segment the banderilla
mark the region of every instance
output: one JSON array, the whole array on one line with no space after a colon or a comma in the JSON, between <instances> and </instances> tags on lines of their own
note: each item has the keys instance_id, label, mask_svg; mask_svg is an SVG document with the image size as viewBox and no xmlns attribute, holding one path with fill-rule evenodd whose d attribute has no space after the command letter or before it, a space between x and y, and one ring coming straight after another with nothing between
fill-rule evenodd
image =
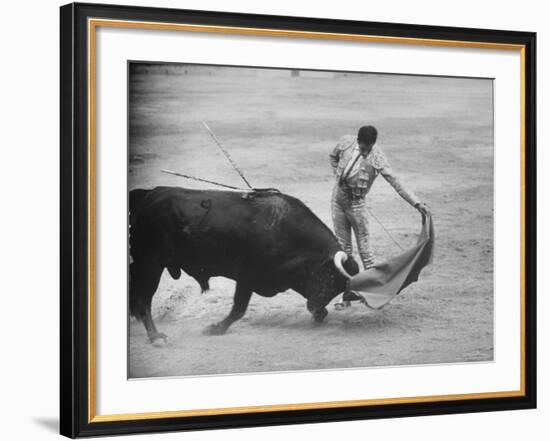
<instances>
[{"instance_id":1,"label":"banderilla","mask_svg":"<svg viewBox=\"0 0 550 441\"><path fill-rule=\"evenodd\" d=\"M249 190L245 189L225 184L193 176L180 173L169 170L163 169L161 169L161 172L181 177L198 181L208 183L219 186L235 190L245 191Z\"/></svg>"}]
</instances>

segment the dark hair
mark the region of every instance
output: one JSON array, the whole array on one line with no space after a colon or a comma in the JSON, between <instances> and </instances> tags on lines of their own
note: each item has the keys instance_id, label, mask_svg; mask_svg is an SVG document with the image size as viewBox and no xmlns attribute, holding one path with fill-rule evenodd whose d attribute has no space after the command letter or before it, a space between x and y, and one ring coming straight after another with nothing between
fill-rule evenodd
<instances>
[{"instance_id":1,"label":"dark hair","mask_svg":"<svg viewBox=\"0 0 550 441\"><path fill-rule=\"evenodd\" d=\"M358 141L368 145L371 144L375 143L377 138L377 133L378 133L375 127L368 125L370 126L363 126L359 129L357 137Z\"/></svg>"}]
</instances>

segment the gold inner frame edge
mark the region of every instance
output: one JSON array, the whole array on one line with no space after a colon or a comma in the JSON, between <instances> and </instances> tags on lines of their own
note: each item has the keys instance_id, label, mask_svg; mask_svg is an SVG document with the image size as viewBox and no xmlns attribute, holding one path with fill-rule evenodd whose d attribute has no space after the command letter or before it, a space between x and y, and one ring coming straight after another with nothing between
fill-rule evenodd
<instances>
[{"instance_id":1,"label":"gold inner frame edge","mask_svg":"<svg viewBox=\"0 0 550 441\"><path fill-rule=\"evenodd\" d=\"M526 103L525 84L526 54L525 45L501 43L365 35L331 33L240 27L133 21L88 18L88 176L88 335L88 422L93 423L216 415L338 408L398 404L405 404L495 398L518 397L525 395L525 206L525 109ZM95 237L95 63L95 31L98 26L140 29L234 34L245 35L318 39L429 46L458 47L519 51L520 55L520 241L520 390L459 394L319 402L185 410L100 415L96 415L95 410Z\"/></svg>"}]
</instances>

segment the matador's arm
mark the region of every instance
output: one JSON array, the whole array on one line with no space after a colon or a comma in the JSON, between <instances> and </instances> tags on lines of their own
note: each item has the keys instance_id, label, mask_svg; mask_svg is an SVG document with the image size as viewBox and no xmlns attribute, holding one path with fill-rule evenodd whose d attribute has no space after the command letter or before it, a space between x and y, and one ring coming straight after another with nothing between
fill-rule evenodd
<instances>
[{"instance_id":1,"label":"matador's arm","mask_svg":"<svg viewBox=\"0 0 550 441\"><path fill-rule=\"evenodd\" d=\"M337 168L339 160L340 152L340 146L338 143L336 146L330 154L329 157L331 167L333 171L333 173L336 173Z\"/></svg>"},{"instance_id":2,"label":"matador's arm","mask_svg":"<svg viewBox=\"0 0 550 441\"><path fill-rule=\"evenodd\" d=\"M341 138L332 151L329 156L330 162L331 168L332 166L333 173L336 173L342 151L350 147L354 143L355 137L348 135L346 135Z\"/></svg>"},{"instance_id":3,"label":"matador's arm","mask_svg":"<svg viewBox=\"0 0 550 441\"><path fill-rule=\"evenodd\" d=\"M372 164L401 197L413 206L421 202L419 198L411 190L407 189L392 169L383 151L376 146L372 149Z\"/></svg>"},{"instance_id":4,"label":"matador's arm","mask_svg":"<svg viewBox=\"0 0 550 441\"><path fill-rule=\"evenodd\" d=\"M414 206L422 201L415 195L415 193L405 187L405 186L393 171L391 167L388 165L379 170L382 175L389 184L394 188L396 192L412 206Z\"/></svg>"}]
</instances>

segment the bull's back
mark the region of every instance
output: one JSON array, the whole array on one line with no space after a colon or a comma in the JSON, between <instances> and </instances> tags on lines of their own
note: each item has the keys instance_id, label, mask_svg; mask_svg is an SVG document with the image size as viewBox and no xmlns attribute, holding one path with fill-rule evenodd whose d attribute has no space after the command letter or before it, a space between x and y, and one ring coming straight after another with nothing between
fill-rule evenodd
<instances>
[{"instance_id":1,"label":"bull's back","mask_svg":"<svg viewBox=\"0 0 550 441\"><path fill-rule=\"evenodd\" d=\"M143 252L160 254L163 259L199 260L203 266L209 266L222 272L226 269L236 273L238 265L251 266L261 269L276 266L296 256L315 256L333 253L338 247L336 239L332 233L301 201L281 193L262 193L250 194L242 192L190 189L175 187L158 187L151 190L133 190L130 200L131 213L135 213L131 234L131 247Z\"/></svg>"},{"instance_id":2,"label":"bull's back","mask_svg":"<svg viewBox=\"0 0 550 441\"><path fill-rule=\"evenodd\" d=\"M218 234L230 234L234 235L242 232L243 228L252 228L262 225L265 217L270 215L273 210L271 204L258 204L252 203L246 199L246 193L225 191L205 190L198 190L175 187L157 187L151 190L132 190L130 200L130 212L136 214L140 222L153 223L160 227L171 229L175 226L185 234L199 234L203 233ZM133 197L133 192L137 192Z\"/></svg>"}]
</instances>

